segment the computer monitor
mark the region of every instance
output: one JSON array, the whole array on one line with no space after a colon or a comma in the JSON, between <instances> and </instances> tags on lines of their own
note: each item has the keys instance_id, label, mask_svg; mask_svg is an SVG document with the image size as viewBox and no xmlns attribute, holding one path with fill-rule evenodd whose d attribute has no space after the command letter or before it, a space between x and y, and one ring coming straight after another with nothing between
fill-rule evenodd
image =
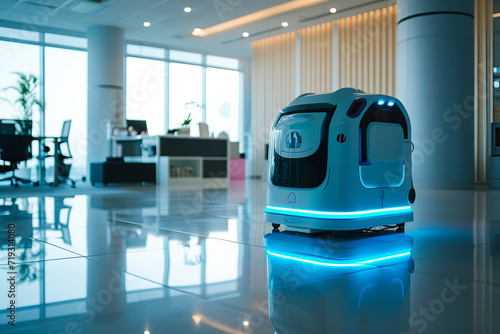
<instances>
[{"instance_id":1,"label":"computer monitor","mask_svg":"<svg viewBox=\"0 0 500 334\"><path fill-rule=\"evenodd\" d=\"M16 128L14 123L6 123L0 122L0 134L5 135L15 135L16 133Z\"/></svg>"},{"instance_id":2,"label":"computer monitor","mask_svg":"<svg viewBox=\"0 0 500 334\"><path fill-rule=\"evenodd\" d=\"M204 123L197 123L195 124L191 124L190 129L190 136L195 137L208 138L209 136L208 124Z\"/></svg>"},{"instance_id":3,"label":"computer monitor","mask_svg":"<svg viewBox=\"0 0 500 334\"><path fill-rule=\"evenodd\" d=\"M131 133L134 131L135 131L137 135L141 135L143 132L147 134L148 133L147 124L145 120L131 120L127 119L127 128L130 134Z\"/></svg>"},{"instance_id":4,"label":"computer monitor","mask_svg":"<svg viewBox=\"0 0 500 334\"><path fill-rule=\"evenodd\" d=\"M492 123L491 132L492 143L491 147L492 155L495 156L500 156L500 123Z\"/></svg>"}]
</instances>

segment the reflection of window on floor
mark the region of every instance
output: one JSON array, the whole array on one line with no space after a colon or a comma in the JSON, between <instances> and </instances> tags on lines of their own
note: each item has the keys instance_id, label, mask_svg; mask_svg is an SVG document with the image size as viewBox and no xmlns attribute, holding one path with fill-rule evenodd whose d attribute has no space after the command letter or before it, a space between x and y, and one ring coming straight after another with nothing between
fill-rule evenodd
<instances>
[{"instance_id":1,"label":"reflection of window on floor","mask_svg":"<svg viewBox=\"0 0 500 334\"><path fill-rule=\"evenodd\" d=\"M78 266L72 266L69 269L66 261L44 261L45 271L45 293L46 295L44 304L48 304L62 302L66 302L62 305L47 305L47 317L55 317L72 314L82 313L82 307L76 308L78 304L86 304L86 299L88 295L87 290L87 260L81 260ZM71 270L72 284L60 284L60 278L67 270ZM73 302L73 307L69 306L68 302ZM84 298L83 302L77 301Z\"/></svg>"},{"instance_id":2,"label":"reflection of window on floor","mask_svg":"<svg viewBox=\"0 0 500 334\"><path fill-rule=\"evenodd\" d=\"M201 294L202 274L203 249L202 246L204 238L194 237L184 234L179 234L174 236L176 238L169 240L168 275L168 285L174 287L178 287L197 294Z\"/></svg>"},{"instance_id":3,"label":"reflection of window on floor","mask_svg":"<svg viewBox=\"0 0 500 334\"><path fill-rule=\"evenodd\" d=\"M72 260L60 261L55 260L53 261L41 261L17 265L18 279L17 285L22 293L17 294L16 299L16 307L18 319L23 322L45 318L58 317L68 315L85 313L87 308L87 273L86 260L83 260L76 266L71 267L73 281L71 285L65 284L60 284L60 278L68 269L68 261ZM37 275L24 278L21 272L28 272ZM6 286L2 280L0 287L6 291ZM5 317L5 312L0 310L0 316ZM26 251L18 248L22 252Z\"/></svg>"},{"instance_id":4,"label":"reflection of window on floor","mask_svg":"<svg viewBox=\"0 0 500 334\"><path fill-rule=\"evenodd\" d=\"M182 291L203 295L215 295L221 293L233 292L237 290L240 275L238 263L240 255L240 245L232 242L223 242L219 240L237 240L237 220L229 219L225 224L222 220L219 228L220 232L211 232L208 239L204 237L198 237L182 233L170 233L162 230L161 235L147 234L147 239L143 247L152 250L151 257L145 258L144 252L133 252L131 246L127 246L126 261L127 272L143 274L150 281L165 285L177 290L158 289L156 285L148 286L147 281L126 281L127 303L164 297L164 293L168 291L169 296L182 295Z\"/></svg>"},{"instance_id":5,"label":"reflection of window on floor","mask_svg":"<svg viewBox=\"0 0 500 334\"><path fill-rule=\"evenodd\" d=\"M62 258L69 253L56 246L68 247L69 235L65 235L61 228L67 227L69 223L69 214L72 208L79 219L86 220L87 216L85 201L78 205L70 198L37 197L39 198L0 199L0 216L5 212L18 217L19 221L27 222L31 220L31 224L24 225L22 233L47 242L36 242L30 237L24 237L20 235L16 238L17 258L28 262L17 264L18 279L17 284L20 292L16 297L18 320L24 322L33 320L85 313L87 309L87 271L87 260L80 258L61 260L47 261L47 259ZM69 270L71 270L72 285L60 284L61 278ZM0 280L0 289L7 291L6 280ZM74 240L86 242L86 235L80 235ZM4 317L6 312L0 309L0 316ZM0 262L7 262L2 260L3 250L0 254ZM69 261L75 264L68 269ZM39 212L46 213L43 217L39 216ZM70 247L76 247L81 250L78 245L74 244ZM0 250L4 249L0 242Z\"/></svg>"},{"instance_id":6,"label":"reflection of window on floor","mask_svg":"<svg viewBox=\"0 0 500 334\"><path fill-rule=\"evenodd\" d=\"M136 252L130 251L126 253L126 267L128 271L136 273L147 273L147 278L151 281L161 284L165 275L165 253L162 251L166 246L164 242L165 237L148 234L145 246L144 247L148 249L158 250L150 261L144 261L144 254L140 254L143 252ZM126 299L126 303L132 303L140 301L162 298L165 296L165 288L159 288L157 284L153 284L147 280L139 279L130 279L125 281ZM132 250L134 248L127 248L128 250Z\"/></svg>"},{"instance_id":7,"label":"reflection of window on floor","mask_svg":"<svg viewBox=\"0 0 500 334\"><path fill-rule=\"evenodd\" d=\"M239 244L231 242L220 246L212 245L207 248L207 264L206 283L210 284L231 281L237 280L238 276ZM237 240L237 223L236 219L228 219L227 231L219 232L213 232L209 234L209 237L225 240Z\"/></svg>"}]
</instances>

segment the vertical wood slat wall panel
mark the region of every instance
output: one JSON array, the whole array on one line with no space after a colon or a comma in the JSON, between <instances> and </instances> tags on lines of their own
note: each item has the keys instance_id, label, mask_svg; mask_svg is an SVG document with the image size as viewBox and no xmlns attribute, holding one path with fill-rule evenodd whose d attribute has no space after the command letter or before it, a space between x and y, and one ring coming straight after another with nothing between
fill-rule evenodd
<instances>
[{"instance_id":1,"label":"vertical wood slat wall panel","mask_svg":"<svg viewBox=\"0 0 500 334\"><path fill-rule=\"evenodd\" d=\"M276 36L262 40L256 41L252 43L252 130L252 142L249 154L252 161L252 175L263 175L263 159L265 155L265 145L269 139L269 131L279 109L289 104L295 96L295 47L296 33L293 32Z\"/></svg>"},{"instance_id":2,"label":"vertical wood slat wall panel","mask_svg":"<svg viewBox=\"0 0 500 334\"><path fill-rule=\"evenodd\" d=\"M346 81L345 75L345 71L341 71L340 69L345 67L344 58L341 54L340 49L344 42L345 38L346 29L345 28L345 20L341 20L337 22L338 45L339 46L336 51L338 59L338 66L337 71L339 79L339 88L342 87L342 83Z\"/></svg>"},{"instance_id":3,"label":"vertical wood slat wall panel","mask_svg":"<svg viewBox=\"0 0 500 334\"><path fill-rule=\"evenodd\" d=\"M370 29L369 31L368 20L368 13L363 13L363 19L362 17L363 27L363 36L362 40L363 50L362 54L363 62L362 73L363 71L363 79L361 83L362 88L363 87L368 87L369 77L369 40L368 36Z\"/></svg>"},{"instance_id":4,"label":"vertical wood slat wall panel","mask_svg":"<svg viewBox=\"0 0 500 334\"><path fill-rule=\"evenodd\" d=\"M387 20L380 25L380 29L379 33L380 37L380 64L381 62L380 71L380 90L388 93L387 80ZM380 17L387 17L387 10L383 8L380 12Z\"/></svg>"},{"instance_id":5,"label":"vertical wood slat wall panel","mask_svg":"<svg viewBox=\"0 0 500 334\"><path fill-rule=\"evenodd\" d=\"M266 175L263 171L264 148L269 139L269 131L279 109L289 104L295 98L297 83L301 92L325 93L332 92L334 88L351 87L359 88L369 93L395 94L395 69L397 6L390 7L330 22L253 42L252 85L252 144L249 154L252 160L252 176Z\"/></svg>"},{"instance_id":6,"label":"vertical wood slat wall panel","mask_svg":"<svg viewBox=\"0 0 500 334\"><path fill-rule=\"evenodd\" d=\"M298 31L301 38L301 60L302 58L300 73L301 78L300 89L301 93L311 92L318 93L332 92L332 68L339 66L333 63L333 31L335 22L328 22L316 26L303 29Z\"/></svg>"},{"instance_id":7,"label":"vertical wood slat wall panel","mask_svg":"<svg viewBox=\"0 0 500 334\"><path fill-rule=\"evenodd\" d=\"M393 95L395 91L395 63L397 7L394 6L342 19L336 22L339 32L339 43L337 52L339 53L339 87L352 87L359 88L369 93L379 93Z\"/></svg>"}]
</instances>

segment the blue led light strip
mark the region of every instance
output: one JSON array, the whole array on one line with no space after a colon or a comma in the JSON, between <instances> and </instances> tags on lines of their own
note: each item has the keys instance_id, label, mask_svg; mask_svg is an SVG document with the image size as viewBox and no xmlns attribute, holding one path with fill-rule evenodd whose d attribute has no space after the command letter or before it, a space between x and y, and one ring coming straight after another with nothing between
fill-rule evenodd
<instances>
[{"instance_id":1,"label":"blue led light strip","mask_svg":"<svg viewBox=\"0 0 500 334\"><path fill-rule=\"evenodd\" d=\"M295 256L286 255L272 252L268 250L267 251L268 254L278 257L292 260L324 266L335 267L348 267L361 266L381 261L402 257L409 256L411 252L409 250L402 253L398 253L393 255L361 261L353 262L347 262L336 260L331 260L340 262L323 262L316 260L312 260Z\"/></svg>"},{"instance_id":2,"label":"blue led light strip","mask_svg":"<svg viewBox=\"0 0 500 334\"><path fill-rule=\"evenodd\" d=\"M319 218L344 219L363 218L374 217L378 216L399 214L408 213L412 213L411 206L407 206L388 208L384 208L368 210L357 211L343 212L320 211L300 209L280 207L274 206L266 206L265 212L269 213L282 214L286 214L304 217Z\"/></svg>"}]
</instances>

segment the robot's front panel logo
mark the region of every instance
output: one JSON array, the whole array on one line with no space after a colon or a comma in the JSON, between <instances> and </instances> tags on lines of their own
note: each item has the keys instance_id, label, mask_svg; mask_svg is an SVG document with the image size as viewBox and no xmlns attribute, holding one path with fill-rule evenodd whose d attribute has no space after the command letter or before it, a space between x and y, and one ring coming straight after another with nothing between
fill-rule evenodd
<instances>
[{"instance_id":1,"label":"robot's front panel logo","mask_svg":"<svg viewBox=\"0 0 500 334\"><path fill-rule=\"evenodd\" d=\"M299 133L294 131L294 132L289 133L286 138L286 144L287 148L294 149L300 148L302 140L302 138Z\"/></svg>"}]
</instances>

